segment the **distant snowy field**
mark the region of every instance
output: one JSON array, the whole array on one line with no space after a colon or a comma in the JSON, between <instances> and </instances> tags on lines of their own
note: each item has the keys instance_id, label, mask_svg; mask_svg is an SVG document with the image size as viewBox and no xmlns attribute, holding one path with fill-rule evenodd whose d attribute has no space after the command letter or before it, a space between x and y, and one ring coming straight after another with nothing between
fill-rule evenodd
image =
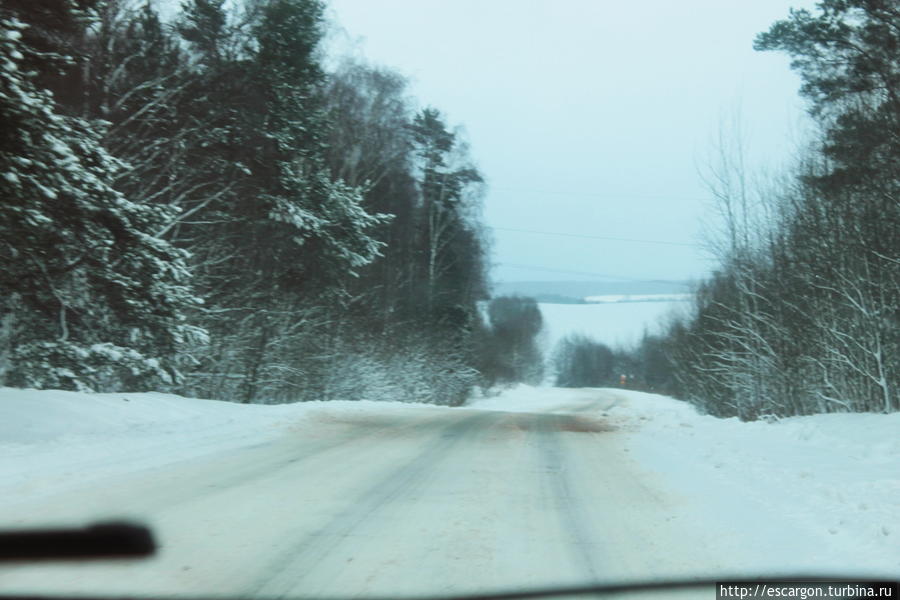
<instances>
[{"instance_id":1,"label":"distant snowy field","mask_svg":"<svg viewBox=\"0 0 900 600\"><path fill-rule=\"evenodd\" d=\"M560 340L567 335L578 332L610 346L631 347L639 342L645 330L652 332L657 331L661 322L671 314L680 314L688 309L690 305L686 300L609 302L588 304L559 304L539 303L544 322L543 345L547 353L552 352Z\"/></svg>"},{"instance_id":2,"label":"distant snowy field","mask_svg":"<svg viewBox=\"0 0 900 600\"><path fill-rule=\"evenodd\" d=\"M634 302L668 302L689 301L693 296L693 294L687 293L678 293L676 294L620 294L604 295L586 296L583 300L588 303L611 303Z\"/></svg>"}]
</instances>

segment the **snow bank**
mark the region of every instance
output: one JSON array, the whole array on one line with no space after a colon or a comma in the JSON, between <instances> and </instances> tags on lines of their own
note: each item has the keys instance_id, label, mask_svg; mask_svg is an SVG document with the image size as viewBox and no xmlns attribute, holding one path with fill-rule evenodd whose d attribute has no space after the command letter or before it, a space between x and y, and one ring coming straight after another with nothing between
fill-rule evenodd
<instances>
[{"instance_id":1,"label":"snow bank","mask_svg":"<svg viewBox=\"0 0 900 600\"><path fill-rule=\"evenodd\" d=\"M829 414L787 418L773 423L740 421L699 415L673 400L619 392L629 399L628 405L609 412L632 424L637 415L641 424L630 434L630 447L638 461L663 474L671 486L691 494L711 511L723 506L734 507L730 519L754 526L787 521L824 540L823 544L845 548L844 564L825 565L810 555L810 565L817 568L873 570L882 574L900 572L900 459L900 414ZM757 507L751 515L738 509L744 505Z\"/></svg>"},{"instance_id":2,"label":"snow bank","mask_svg":"<svg viewBox=\"0 0 900 600\"><path fill-rule=\"evenodd\" d=\"M136 394L87 394L54 390L46 391L1 388L0 393L0 443L32 444L95 436L112 437L136 435L149 429L167 429L170 433L177 429L193 428L202 425L217 427L233 423L235 419L251 417L260 413L255 408L223 402L193 399L158 393Z\"/></svg>"},{"instance_id":3,"label":"snow bank","mask_svg":"<svg viewBox=\"0 0 900 600\"><path fill-rule=\"evenodd\" d=\"M110 439L123 437L131 439L146 436L171 436L225 428L246 429L278 425L320 413L326 406L329 412L363 413L403 410L408 404L396 402L355 401L311 402L275 405L239 404L223 401L189 398L172 394L146 393L93 394L53 390L44 391L0 388L0 444L41 444L70 442L75 439ZM427 410L434 407L417 405L412 409Z\"/></svg>"},{"instance_id":4,"label":"snow bank","mask_svg":"<svg viewBox=\"0 0 900 600\"><path fill-rule=\"evenodd\" d=\"M399 410L432 410L437 407L366 401L313 402L277 405L246 405L157 393L95 394L51 390L47 391L0 388L0 495L26 495L33 498L114 475L154 468L235 448L259 444L283 434L286 429L313 428L317 422L341 414L361 417L390 414Z\"/></svg>"}]
</instances>

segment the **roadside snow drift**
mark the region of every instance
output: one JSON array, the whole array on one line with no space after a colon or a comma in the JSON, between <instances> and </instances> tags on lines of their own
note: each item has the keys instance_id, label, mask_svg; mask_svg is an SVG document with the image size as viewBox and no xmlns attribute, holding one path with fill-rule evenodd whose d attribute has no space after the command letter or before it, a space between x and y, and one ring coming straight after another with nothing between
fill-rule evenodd
<instances>
[{"instance_id":1,"label":"roadside snow drift","mask_svg":"<svg viewBox=\"0 0 900 600\"><path fill-rule=\"evenodd\" d=\"M276 405L247 405L158 393L92 394L54 390L46 391L0 388L0 505L21 495L33 499L40 496L57 494L70 486L80 486L94 481L259 444L280 437L295 423L315 424L316 420L340 412L368 415L387 415L406 410L436 410L430 406L411 406L398 403L354 402L316 402Z\"/></svg>"}]
</instances>

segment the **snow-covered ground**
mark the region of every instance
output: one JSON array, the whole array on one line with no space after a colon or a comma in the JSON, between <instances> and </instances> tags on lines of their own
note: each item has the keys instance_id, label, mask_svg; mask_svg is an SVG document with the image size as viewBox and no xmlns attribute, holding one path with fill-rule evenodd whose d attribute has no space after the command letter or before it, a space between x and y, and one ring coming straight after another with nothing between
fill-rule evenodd
<instances>
[{"instance_id":1,"label":"snow-covered ground","mask_svg":"<svg viewBox=\"0 0 900 600\"><path fill-rule=\"evenodd\" d=\"M560 339L570 334L577 333L585 335L610 346L631 347L639 342L645 330L653 333L668 316L686 311L690 305L687 300L626 302L612 302L588 304L563 304L539 303L544 322L544 330L542 344L547 354L552 353Z\"/></svg>"},{"instance_id":2,"label":"snow-covered ground","mask_svg":"<svg viewBox=\"0 0 900 600\"><path fill-rule=\"evenodd\" d=\"M669 294L612 294L588 296L583 298L584 302L605 304L610 303L637 302L683 302L691 300L694 295L690 293L673 293Z\"/></svg>"},{"instance_id":3,"label":"snow-covered ground","mask_svg":"<svg viewBox=\"0 0 900 600\"><path fill-rule=\"evenodd\" d=\"M0 388L0 502L22 496L33 500L96 481L264 443L280 437L296 423L314 425L319 418L328 418L342 410L358 414L378 414L384 417L413 408L400 403L354 402L315 402L275 405L246 405L158 393L126 394L87 394L64 391L43 391ZM429 406L419 406L417 410L440 410Z\"/></svg>"},{"instance_id":4,"label":"snow-covered ground","mask_svg":"<svg viewBox=\"0 0 900 600\"><path fill-rule=\"evenodd\" d=\"M460 592L606 579L735 573L771 574L800 571L871 574L883 577L900 574L900 415L824 415L786 419L776 423L746 423L703 416L681 402L659 396L619 390L534 388L521 386L459 409L362 401L273 406L245 406L159 394L100 394L0 390L0 527L77 524L102 518L131 517L152 524L163 544L159 557L142 564L50 565L0 568L0 592L279 595L374 596Z\"/></svg>"},{"instance_id":5,"label":"snow-covered ground","mask_svg":"<svg viewBox=\"0 0 900 600\"><path fill-rule=\"evenodd\" d=\"M641 466L661 476L669 489L679 492L687 502L699 536L718 527L732 530L733 544L740 545L750 531L765 531L771 540L763 547L749 549L760 561L787 566L805 565L814 570L878 572L900 576L900 414L827 414L787 418L773 423L721 419L698 414L691 405L662 396L618 389L614 395L621 399L603 412L626 435L624 448ZM556 397L551 390L521 386L495 398L478 401L477 406L494 410L547 411L565 409L565 396ZM799 531L804 533L802 539L790 539Z\"/></svg>"}]
</instances>

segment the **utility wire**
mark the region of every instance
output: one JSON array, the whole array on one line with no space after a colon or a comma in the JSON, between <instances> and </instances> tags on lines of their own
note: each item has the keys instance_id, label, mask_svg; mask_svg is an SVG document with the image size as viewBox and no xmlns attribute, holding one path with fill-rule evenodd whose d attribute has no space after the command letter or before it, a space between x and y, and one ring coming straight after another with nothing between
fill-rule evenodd
<instances>
[{"instance_id":1,"label":"utility wire","mask_svg":"<svg viewBox=\"0 0 900 600\"><path fill-rule=\"evenodd\" d=\"M583 275L605 279L610 279L622 281L633 282L660 283L686 285L684 281L655 279L651 280L626 277L591 272L557 269L539 266L510 263L493 263L497 266L529 270L578 275Z\"/></svg>"},{"instance_id":2,"label":"utility wire","mask_svg":"<svg viewBox=\"0 0 900 600\"><path fill-rule=\"evenodd\" d=\"M597 198L608 200L647 199L681 200L702 201L707 201L709 198L694 196L653 195L601 194L586 192L572 192L560 190L546 190L527 188L520 188L489 185L490 190L497 190L541 194Z\"/></svg>"},{"instance_id":3,"label":"utility wire","mask_svg":"<svg viewBox=\"0 0 900 600\"><path fill-rule=\"evenodd\" d=\"M688 247L699 247L695 244L658 240L652 240L629 238L625 238L567 233L520 229L488 226L491 229L498 231L505 231L565 237L588 239L595 239L611 241L619 241L637 243L642 243Z\"/></svg>"}]
</instances>

